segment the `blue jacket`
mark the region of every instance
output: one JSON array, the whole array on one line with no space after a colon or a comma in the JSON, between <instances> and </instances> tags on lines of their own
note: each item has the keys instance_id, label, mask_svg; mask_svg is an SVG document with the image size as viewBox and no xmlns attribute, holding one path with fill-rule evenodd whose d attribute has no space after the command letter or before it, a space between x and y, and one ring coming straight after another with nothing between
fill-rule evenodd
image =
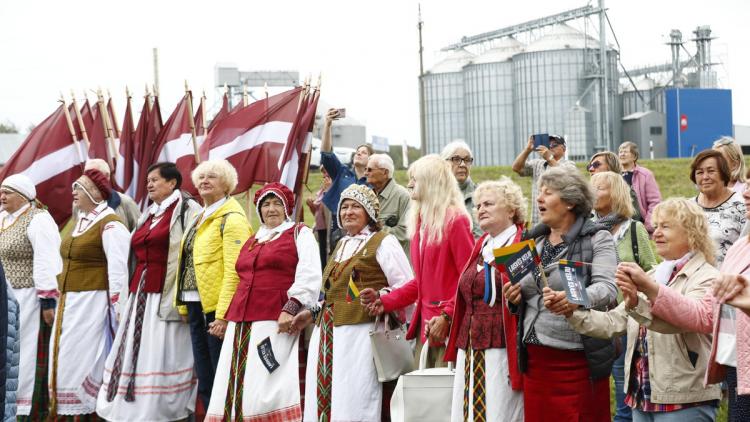
<instances>
[{"instance_id":1,"label":"blue jacket","mask_svg":"<svg viewBox=\"0 0 750 422\"><path fill-rule=\"evenodd\" d=\"M335 216L338 211L337 209L341 194L346 188L353 184L366 185L366 178L364 177L357 179L355 172L350 168L342 164L336 155L332 152L321 152L321 164L326 170L332 180L332 184L322 198L323 203ZM330 222L333 229L337 228L337 218L333 217Z\"/></svg>"},{"instance_id":2,"label":"blue jacket","mask_svg":"<svg viewBox=\"0 0 750 422\"><path fill-rule=\"evenodd\" d=\"M6 345L6 353L0 353L0 385L4 385L6 389L0 389L0 400L4 408L4 416L3 421L7 422L16 421L16 393L18 385L20 350L20 342L19 305L11 290L7 288L4 272L0 264L0 316L6 320L0 322L0 342Z\"/></svg>"}]
</instances>

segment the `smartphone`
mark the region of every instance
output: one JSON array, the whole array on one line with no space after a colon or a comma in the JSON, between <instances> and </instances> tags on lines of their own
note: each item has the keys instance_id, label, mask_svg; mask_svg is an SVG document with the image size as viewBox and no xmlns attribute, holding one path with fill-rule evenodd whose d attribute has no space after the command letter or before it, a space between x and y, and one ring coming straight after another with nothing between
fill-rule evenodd
<instances>
[{"instance_id":1,"label":"smartphone","mask_svg":"<svg viewBox=\"0 0 750 422\"><path fill-rule=\"evenodd\" d=\"M535 149L539 147L540 146L544 146L548 148L549 148L550 144L550 139L549 134L545 133L541 134L537 134L533 135L534 143L534 147Z\"/></svg>"},{"instance_id":2,"label":"smartphone","mask_svg":"<svg viewBox=\"0 0 750 422\"><path fill-rule=\"evenodd\" d=\"M341 118L345 118L346 116L346 109L344 108L341 108L337 109L337 119Z\"/></svg>"}]
</instances>

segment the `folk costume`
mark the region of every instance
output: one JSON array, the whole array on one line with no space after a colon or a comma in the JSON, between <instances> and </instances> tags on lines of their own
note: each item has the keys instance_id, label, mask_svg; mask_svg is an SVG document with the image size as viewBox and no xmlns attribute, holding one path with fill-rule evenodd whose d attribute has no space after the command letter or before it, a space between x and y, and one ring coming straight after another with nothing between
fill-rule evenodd
<instances>
[{"instance_id":1,"label":"folk costume","mask_svg":"<svg viewBox=\"0 0 750 422\"><path fill-rule=\"evenodd\" d=\"M340 240L323 273L323 296L322 309L310 341L305 388L305 421L368 421L379 422L381 418L382 387L377 378L369 335L374 320L351 291L350 282L359 290L370 287L376 289L399 286L412 278L411 268L400 244L394 236L381 231L373 231L367 226L358 233L346 235ZM377 221L379 206L377 197L371 189L360 185L352 185L342 192L337 214L341 227L340 214L341 203L348 198L363 205L371 221Z\"/></svg>"},{"instance_id":2,"label":"folk costume","mask_svg":"<svg viewBox=\"0 0 750 422\"><path fill-rule=\"evenodd\" d=\"M456 360L451 417L451 421L523 421L522 375L516 367L516 332L517 316L511 314L501 293L502 285L509 282L506 274L493 267L494 259L493 250L520 241L523 230L522 226L512 225L496 236L484 235L478 240L460 277L456 297L446 305L446 312L453 316L446 353L446 360ZM487 282L495 283L496 298L485 296Z\"/></svg>"},{"instance_id":3,"label":"folk costume","mask_svg":"<svg viewBox=\"0 0 750 422\"><path fill-rule=\"evenodd\" d=\"M159 204L154 203L139 220L131 240L131 262L135 265L130 279L128 300L122 311L119 327L111 352L106 360L102 387L97 398L97 414L110 421L171 421L183 419L194 411L198 379L194 376L189 326L182 321L173 303L179 249L184 225L199 212L200 207L194 200L183 198L179 189L175 191Z\"/></svg>"},{"instance_id":4,"label":"folk costume","mask_svg":"<svg viewBox=\"0 0 750 422\"><path fill-rule=\"evenodd\" d=\"M294 317L299 312L316 304L319 295L321 270L317 246L312 230L303 225L295 224L291 219L294 207L294 195L287 187L279 183L266 184L256 193L254 203L262 224L257 233L245 242L237 259L236 268L240 280L233 298L225 315L228 324L221 351L206 421L302 421L302 412L300 394L299 346L300 334L279 333L278 318L283 311ZM273 228L267 227L259 210L264 200L276 196L284 205L286 221Z\"/></svg>"},{"instance_id":5,"label":"folk costume","mask_svg":"<svg viewBox=\"0 0 750 422\"><path fill-rule=\"evenodd\" d=\"M81 216L71 233L64 238L60 249L63 260L63 268L58 280L61 295L57 310L50 347L50 417L67 416L76 416L78 420L96 419L95 413L97 396L101 385L105 359L109 352L114 335L115 317L112 305L117 302L120 289L127 279L127 259L130 242L130 235L125 226L103 200L95 209ZM109 181L97 170L87 170L84 174L94 183L105 198L109 195ZM79 183L79 189L84 189Z\"/></svg>"},{"instance_id":6,"label":"folk costume","mask_svg":"<svg viewBox=\"0 0 750 422\"><path fill-rule=\"evenodd\" d=\"M2 188L14 191L29 202L11 214L4 210L0 212L0 259L5 270L7 280L20 307L21 347L23 351L20 361L18 388L16 392L17 416L28 417L32 420L41 420L46 417L48 405L48 351L51 327L43 321L42 310L54 309L58 295L57 276L63 267L60 255L60 237L57 226L50 214L35 203L36 191L33 182L26 176L19 174L7 177L2 184Z\"/></svg>"}]
</instances>

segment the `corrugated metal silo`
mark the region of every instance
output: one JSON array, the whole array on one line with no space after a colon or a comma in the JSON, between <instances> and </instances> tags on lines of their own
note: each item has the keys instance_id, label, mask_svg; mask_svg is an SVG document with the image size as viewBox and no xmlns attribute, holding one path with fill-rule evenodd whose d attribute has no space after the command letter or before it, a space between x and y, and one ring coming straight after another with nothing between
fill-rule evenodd
<instances>
[{"instance_id":1,"label":"corrugated metal silo","mask_svg":"<svg viewBox=\"0 0 750 422\"><path fill-rule=\"evenodd\" d=\"M462 70L465 65L476 56L462 48L450 52L443 60L438 63L423 76L424 85L426 136L428 153L439 153L446 144L458 138L465 138L464 99L464 76Z\"/></svg>"},{"instance_id":2,"label":"corrugated metal silo","mask_svg":"<svg viewBox=\"0 0 750 422\"><path fill-rule=\"evenodd\" d=\"M494 46L482 54L464 68L464 80L466 123L466 140L473 150L477 165L510 165L519 151L515 141L513 103L513 64L510 59L523 49L523 44L510 36L496 41Z\"/></svg>"}]
</instances>

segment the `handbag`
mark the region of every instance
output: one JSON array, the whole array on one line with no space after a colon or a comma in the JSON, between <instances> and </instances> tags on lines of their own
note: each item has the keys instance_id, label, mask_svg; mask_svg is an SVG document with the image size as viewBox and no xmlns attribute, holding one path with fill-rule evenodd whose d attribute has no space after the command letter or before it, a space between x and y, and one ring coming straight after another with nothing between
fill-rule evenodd
<instances>
[{"instance_id":1,"label":"handbag","mask_svg":"<svg viewBox=\"0 0 750 422\"><path fill-rule=\"evenodd\" d=\"M373 357L379 382L384 382L394 380L403 374L413 370L413 353L410 345L406 338L406 332L402 324L394 329L389 328L390 318L389 314L385 314L384 323L380 324L380 315L377 316L372 329L369 333L372 347Z\"/></svg>"},{"instance_id":2,"label":"handbag","mask_svg":"<svg viewBox=\"0 0 750 422\"><path fill-rule=\"evenodd\" d=\"M420 354L419 369L401 376L398 381L390 402L391 422L428 422L450 421L454 378L455 371L451 362L447 368L426 368L427 353L429 348L428 343L425 343Z\"/></svg>"}]
</instances>

